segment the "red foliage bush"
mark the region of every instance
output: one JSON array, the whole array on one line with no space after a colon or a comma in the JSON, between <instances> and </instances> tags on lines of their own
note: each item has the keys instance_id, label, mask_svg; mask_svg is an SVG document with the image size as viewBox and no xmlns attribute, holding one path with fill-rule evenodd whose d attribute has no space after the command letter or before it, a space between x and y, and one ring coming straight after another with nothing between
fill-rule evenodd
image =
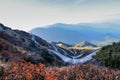
<instances>
[{"instance_id":1,"label":"red foliage bush","mask_svg":"<svg viewBox=\"0 0 120 80\"><path fill-rule=\"evenodd\" d=\"M117 72L111 69L105 68L99 68L93 65L75 65L77 66L73 66L58 68L51 68L49 72L47 74L46 80L107 80L105 79L110 80L120 80L120 72Z\"/></svg>"},{"instance_id":2,"label":"red foliage bush","mask_svg":"<svg viewBox=\"0 0 120 80\"><path fill-rule=\"evenodd\" d=\"M4 76L0 77L5 80L6 80L10 79L8 80L13 79L19 79L32 80L36 80L36 79L40 80L44 80L45 74L45 66L42 64L36 65L26 62L22 62L16 63L12 62L11 65L8 66L5 70L6 70Z\"/></svg>"},{"instance_id":3,"label":"red foliage bush","mask_svg":"<svg viewBox=\"0 0 120 80\"><path fill-rule=\"evenodd\" d=\"M45 67L45 65L44 64L40 64L38 65L32 64L29 62L11 62L11 64L5 68L4 74L0 77L1 80L17 80L15 79L20 80L120 80L120 71L116 71L111 69L105 68L99 68L93 65L79 65L63 67L60 68L56 67Z\"/></svg>"}]
</instances>

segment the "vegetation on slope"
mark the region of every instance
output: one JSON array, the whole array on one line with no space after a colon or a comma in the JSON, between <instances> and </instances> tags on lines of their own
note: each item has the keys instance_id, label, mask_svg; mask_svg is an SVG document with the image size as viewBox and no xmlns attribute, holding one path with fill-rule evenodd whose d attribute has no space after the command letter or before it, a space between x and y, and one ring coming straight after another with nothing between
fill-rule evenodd
<instances>
[{"instance_id":1,"label":"vegetation on slope","mask_svg":"<svg viewBox=\"0 0 120 80\"><path fill-rule=\"evenodd\" d=\"M114 43L111 45L106 46L101 49L99 53L98 51L98 54L95 56L93 57L96 58L99 62L100 60L101 64L107 67L118 69L120 69L120 42L118 43Z\"/></svg>"},{"instance_id":2,"label":"vegetation on slope","mask_svg":"<svg viewBox=\"0 0 120 80\"><path fill-rule=\"evenodd\" d=\"M11 65L8 66L4 68L0 68L0 73L2 72L1 76L0 77L1 80L120 80L120 73L119 71L111 70L113 69L103 68L99 68L92 65L80 65L64 67L58 68L60 67L47 67L43 64L39 64L39 65L32 64L29 62L16 62L18 63L12 62Z\"/></svg>"}]
</instances>

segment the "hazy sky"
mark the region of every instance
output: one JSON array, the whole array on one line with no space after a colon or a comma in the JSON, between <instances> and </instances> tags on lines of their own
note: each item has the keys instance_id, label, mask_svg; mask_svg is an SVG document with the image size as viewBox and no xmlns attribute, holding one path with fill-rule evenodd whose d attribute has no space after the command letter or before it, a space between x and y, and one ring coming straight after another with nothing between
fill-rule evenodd
<instances>
[{"instance_id":1,"label":"hazy sky","mask_svg":"<svg viewBox=\"0 0 120 80\"><path fill-rule=\"evenodd\" d=\"M74 23L72 24L79 23L97 22L101 22L109 20L120 20L120 0L0 0L0 22L4 24L13 28L15 28L27 31L30 30L35 27L39 27L56 23Z\"/></svg>"}]
</instances>

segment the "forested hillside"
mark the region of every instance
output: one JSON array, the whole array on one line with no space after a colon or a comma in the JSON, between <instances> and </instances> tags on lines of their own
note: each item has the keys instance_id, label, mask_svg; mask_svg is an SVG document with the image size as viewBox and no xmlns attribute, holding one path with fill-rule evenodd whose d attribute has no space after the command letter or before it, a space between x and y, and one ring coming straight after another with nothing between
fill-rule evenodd
<instances>
[{"instance_id":1,"label":"forested hillside","mask_svg":"<svg viewBox=\"0 0 120 80\"><path fill-rule=\"evenodd\" d=\"M101 61L101 64L107 67L118 69L120 69L120 42L118 43L114 43L111 45L106 46L101 49L99 53L98 51L98 54L95 56L94 56L100 63Z\"/></svg>"}]
</instances>

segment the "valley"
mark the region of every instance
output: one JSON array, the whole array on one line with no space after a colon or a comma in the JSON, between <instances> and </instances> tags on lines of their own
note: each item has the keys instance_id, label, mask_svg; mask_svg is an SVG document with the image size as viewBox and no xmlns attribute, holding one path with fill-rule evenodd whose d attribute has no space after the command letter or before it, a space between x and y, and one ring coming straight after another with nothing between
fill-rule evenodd
<instances>
[{"instance_id":1,"label":"valley","mask_svg":"<svg viewBox=\"0 0 120 80\"><path fill-rule=\"evenodd\" d=\"M0 0L0 80L120 80L120 0Z\"/></svg>"},{"instance_id":2,"label":"valley","mask_svg":"<svg viewBox=\"0 0 120 80\"><path fill-rule=\"evenodd\" d=\"M114 68L104 65L103 66L100 60L101 59L100 55L99 58L95 57L97 55L102 51L104 47L98 46L86 41L81 42L74 45L67 44L62 42L48 42L37 36L33 34L28 33L24 31L16 30L10 29L12 28L7 27L2 24L0 24L0 79L2 80L17 79L34 80L38 79L39 80L61 80L61 78L68 80L71 79L78 79L82 80L87 79L112 79L119 80L120 78L120 72L118 68L119 65L116 65L116 63L115 64L117 68L116 69L118 70L114 70L115 66ZM103 75L103 72L107 73L106 74L106 76ZM91 72L88 73L87 70ZM82 73L78 75L77 76L78 73ZM90 77L85 77L87 76L92 76ZM119 64L119 60L118 62L117 64ZM97 75L96 77L93 75ZM63 74L64 76L64 77L62 76ZM115 74L110 74L113 73Z\"/></svg>"}]
</instances>

